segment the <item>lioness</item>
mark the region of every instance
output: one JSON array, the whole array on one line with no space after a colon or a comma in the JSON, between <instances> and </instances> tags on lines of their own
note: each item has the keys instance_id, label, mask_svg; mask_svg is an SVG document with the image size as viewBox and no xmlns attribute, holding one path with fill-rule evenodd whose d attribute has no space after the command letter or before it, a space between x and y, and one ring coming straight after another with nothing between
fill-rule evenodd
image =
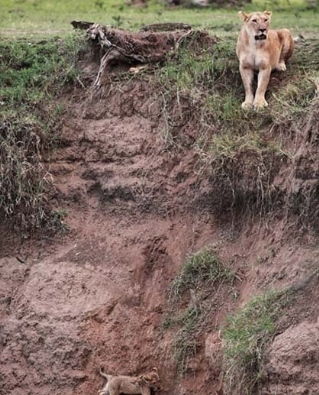
<instances>
[{"instance_id":1,"label":"lioness","mask_svg":"<svg viewBox=\"0 0 319 395\"><path fill-rule=\"evenodd\" d=\"M245 91L245 100L242 104L242 108L246 109L251 107L260 108L269 106L265 98L265 93L269 82L271 71L275 69L283 71L287 69L285 62L292 55L294 48L294 41L289 29L273 30L269 29L272 12L268 11L247 14L241 11L238 13L244 23L238 37L236 51L239 62L239 68ZM255 71L259 72L256 93L254 98L252 85Z\"/></svg>"},{"instance_id":2,"label":"lioness","mask_svg":"<svg viewBox=\"0 0 319 395\"><path fill-rule=\"evenodd\" d=\"M100 368L100 375L107 379L107 383L103 389L99 391L99 395L117 395L121 394L134 395L151 395L151 388L158 392L161 388L159 383L160 379L156 368L153 368L151 372L134 377L128 376L115 376L107 374L104 372L103 368Z\"/></svg>"}]
</instances>

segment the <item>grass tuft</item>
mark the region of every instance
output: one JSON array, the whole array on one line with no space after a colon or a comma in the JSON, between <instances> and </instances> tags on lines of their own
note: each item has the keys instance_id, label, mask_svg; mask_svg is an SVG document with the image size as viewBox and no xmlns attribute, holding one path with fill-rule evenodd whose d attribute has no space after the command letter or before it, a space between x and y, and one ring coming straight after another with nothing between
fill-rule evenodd
<instances>
[{"instance_id":1,"label":"grass tuft","mask_svg":"<svg viewBox=\"0 0 319 395\"><path fill-rule=\"evenodd\" d=\"M222 264L218 256L209 248L205 248L200 251L189 256L182 267L179 275L175 279L172 284L170 292L171 292L171 297L179 299L186 291L191 289L195 290L213 284L218 281L227 281L232 282L235 278L233 272Z\"/></svg>"},{"instance_id":2,"label":"grass tuft","mask_svg":"<svg viewBox=\"0 0 319 395\"><path fill-rule=\"evenodd\" d=\"M213 209L219 216L231 212L232 214L239 213L249 213L262 215L274 209L274 205L280 201L280 192L273 185L273 180L278 170L282 164L287 163L290 159L289 153L285 151L281 144L273 140L266 139L261 133L255 132L248 132L241 134L226 133L213 135L210 140L206 141L206 145L199 145L198 150L203 166L209 167L210 181L213 186L215 200L213 205Z\"/></svg>"},{"instance_id":3,"label":"grass tuft","mask_svg":"<svg viewBox=\"0 0 319 395\"><path fill-rule=\"evenodd\" d=\"M0 70L0 154L1 158L0 171L0 216L6 219L18 229L27 230L38 228L50 223L49 228L56 227L59 222L48 206L46 195L52 185L52 179L46 168L45 163L47 154L58 142L58 131L61 108L54 100L64 86L76 79L78 74L75 64L81 43L79 39L75 37L63 41L55 39L51 40L3 40L0 44L1 63Z\"/></svg>"},{"instance_id":4,"label":"grass tuft","mask_svg":"<svg viewBox=\"0 0 319 395\"><path fill-rule=\"evenodd\" d=\"M178 373L182 376L188 372L191 361L197 354L199 342L199 335L202 329L208 323L209 312L215 309L216 304L215 301L219 298L221 290L220 285L224 283L232 287L236 277L235 273L225 266L220 260L215 251L207 247L200 251L189 256L181 268L180 272L172 283L168 293L169 310L167 313L162 325L162 330L172 330L178 328L175 334L173 344L173 353L177 368Z\"/></svg>"},{"instance_id":5,"label":"grass tuft","mask_svg":"<svg viewBox=\"0 0 319 395\"><path fill-rule=\"evenodd\" d=\"M225 394L242 395L242 394L251 395L256 393L261 377L261 370L265 349L274 335L276 330L276 321L283 307L285 292L276 290L273 290L255 297L235 314L228 317L225 327L222 331L222 336L224 356L224 376Z\"/></svg>"}]
</instances>

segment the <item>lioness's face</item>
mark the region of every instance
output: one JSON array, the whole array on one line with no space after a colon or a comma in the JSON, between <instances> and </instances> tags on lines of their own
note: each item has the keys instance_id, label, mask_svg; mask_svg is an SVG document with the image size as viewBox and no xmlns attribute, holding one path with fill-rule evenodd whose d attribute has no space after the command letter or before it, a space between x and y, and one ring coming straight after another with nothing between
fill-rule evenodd
<instances>
[{"instance_id":1,"label":"lioness's face","mask_svg":"<svg viewBox=\"0 0 319 395\"><path fill-rule=\"evenodd\" d=\"M248 31L254 38L256 40L266 40L269 28L271 16L272 13L269 11L265 11L263 12L256 12L248 14L241 12L239 14L242 20L243 20Z\"/></svg>"}]
</instances>

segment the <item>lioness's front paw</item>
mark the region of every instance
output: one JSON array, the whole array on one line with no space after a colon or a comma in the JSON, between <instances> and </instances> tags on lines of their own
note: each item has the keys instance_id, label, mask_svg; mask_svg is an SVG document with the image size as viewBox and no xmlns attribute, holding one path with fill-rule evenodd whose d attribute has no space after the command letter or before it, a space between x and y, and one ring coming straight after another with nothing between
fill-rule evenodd
<instances>
[{"instance_id":1,"label":"lioness's front paw","mask_svg":"<svg viewBox=\"0 0 319 395\"><path fill-rule=\"evenodd\" d=\"M244 101L241 106L243 109L247 110L252 109L253 105L253 102L249 101Z\"/></svg>"},{"instance_id":2,"label":"lioness's front paw","mask_svg":"<svg viewBox=\"0 0 319 395\"><path fill-rule=\"evenodd\" d=\"M279 63L276 67L277 70L281 71L285 71L286 69L286 65L284 61L283 61Z\"/></svg>"},{"instance_id":3,"label":"lioness's front paw","mask_svg":"<svg viewBox=\"0 0 319 395\"><path fill-rule=\"evenodd\" d=\"M269 106L268 105L268 104L266 100L264 99L262 100L255 100L253 105L255 109L261 109Z\"/></svg>"}]
</instances>

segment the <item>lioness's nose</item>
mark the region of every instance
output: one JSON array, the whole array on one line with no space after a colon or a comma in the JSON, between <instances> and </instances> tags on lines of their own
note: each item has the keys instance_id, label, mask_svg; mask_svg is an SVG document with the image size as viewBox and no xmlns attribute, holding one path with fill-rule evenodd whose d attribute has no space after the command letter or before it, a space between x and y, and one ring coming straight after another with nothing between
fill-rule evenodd
<instances>
[{"instance_id":1,"label":"lioness's nose","mask_svg":"<svg viewBox=\"0 0 319 395\"><path fill-rule=\"evenodd\" d=\"M258 30L262 33L266 32L266 29L259 28L261 29Z\"/></svg>"}]
</instances>

